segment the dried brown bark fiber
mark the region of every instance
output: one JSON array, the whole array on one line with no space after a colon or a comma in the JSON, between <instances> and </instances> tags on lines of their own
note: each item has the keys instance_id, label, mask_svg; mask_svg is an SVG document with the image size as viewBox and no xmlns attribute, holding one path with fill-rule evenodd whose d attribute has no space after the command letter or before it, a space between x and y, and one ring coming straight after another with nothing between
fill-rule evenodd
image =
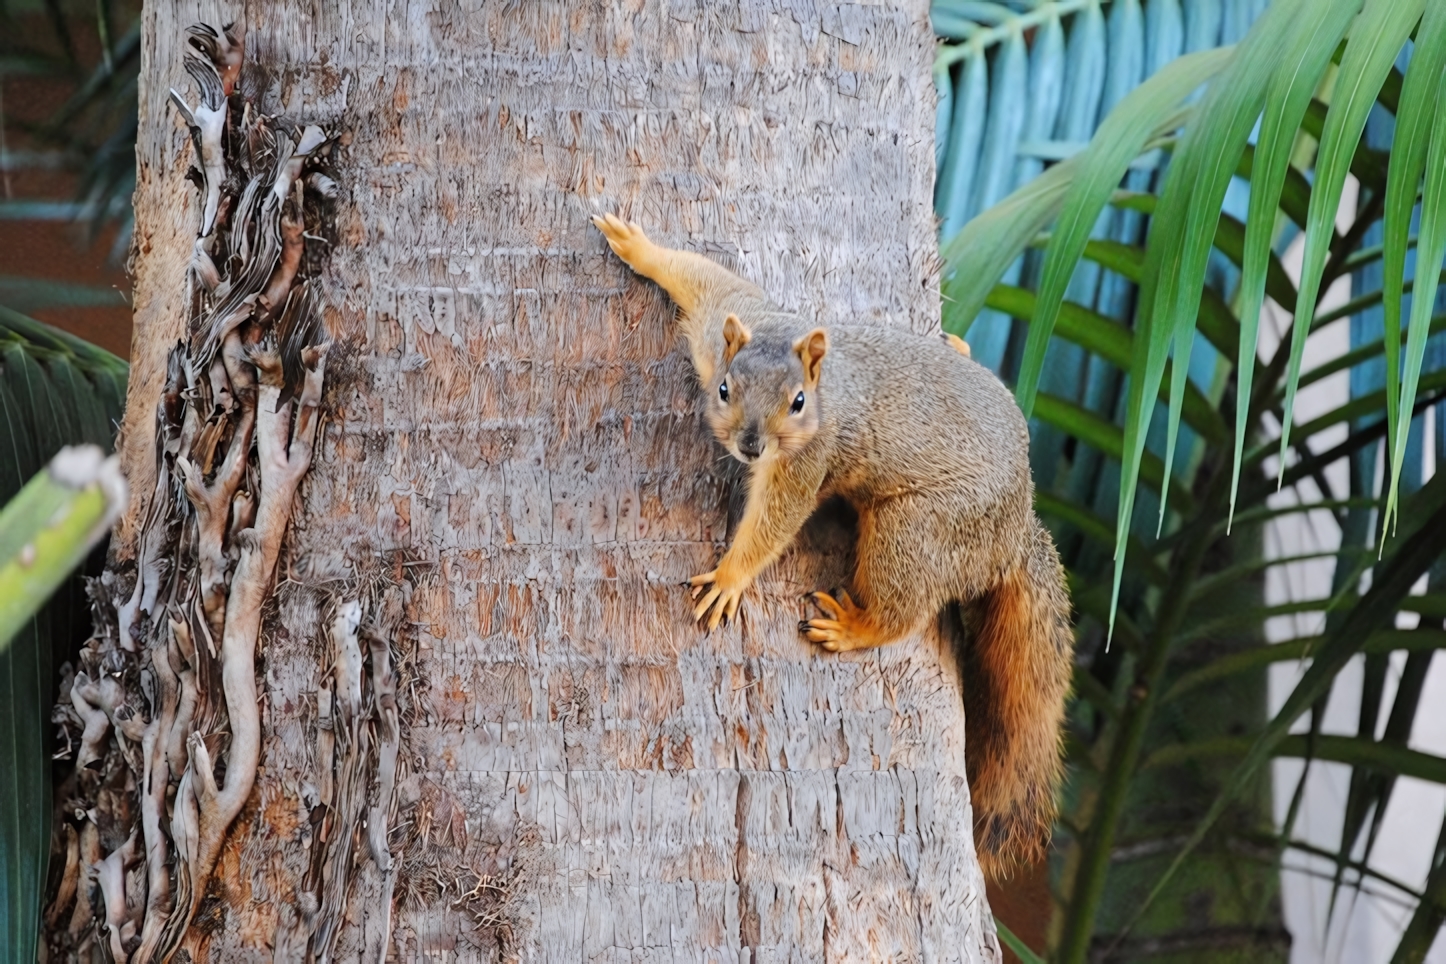
<instances>
[{"instance_id":1,"label":"dried brown bark fiber","mask_svg":"<svg viewBox=\"0 0 1446 964\"><path fill-rule=\"evenodd\" d=\"M820 318L937 329L936 249L932 212L932 40L925 1L882 5L793 2L309 4L285 0L234 10L207 3L149 6L144 17L132 393L120 449L134 492L156 491L155 414L171 346L186 332L186 271L205 198L182 180L195 152L165 98L182 77L184 27L241 17L257 106L290 126L314 124L343 135L333 160L336 224L317 299L331 341L315 458L298 491L271 591L257 606L258 769L186 936L185 952L207 960L741 960L996 960L998 951L973 852L958 668L948 646L931 637L849 656L821 658L795 634L805 592L840 580L849 549L837 525L822 519L746 598L739 623L702 639L678 581L709 566L724 543L729 469L693 414L695 389L664 298L610 257L587 216L612 209L647 223L660 241L721 256L786 306ZM139 499L114 556L123 589L156 525ZM140 813L143 796L113 749L101 764ZM128 871L126 900L145 906L145 859ZM115 854L127 835L94 845L80 824L75 852Z\"/></svg>"}]
</instances>

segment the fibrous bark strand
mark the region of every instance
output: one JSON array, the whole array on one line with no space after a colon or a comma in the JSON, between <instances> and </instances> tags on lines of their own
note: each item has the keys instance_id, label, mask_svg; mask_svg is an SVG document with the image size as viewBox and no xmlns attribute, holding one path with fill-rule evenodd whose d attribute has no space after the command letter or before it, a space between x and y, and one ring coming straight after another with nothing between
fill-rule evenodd
<instances>
[{"instance_id":1,"label":"fibrous bark strand","mask_svg":"<svg viewBox=\"0 0 1446 964\"><path fill-rule=\"evenodd\" d=\"M154 488L145 514L131 589L115 593L116 626L92 639L67 693L81 731L72 786L86 805L71 807L81 827L74 846L76 870L67 874L50 914L54 920L74 899L67 950L83 955L89 937L90 882L101 889L103 913L99 925L112 960L167 962L185 942L200 954L208 937L190 930L230 830L252 794L263 740L255 665L262 625L300 482L311 464L325 375L326 344L311 298L290 297L310 280L302 277L307 229L306 181L330 144L318 126L308 126L293 137L236 91L244 59L244 27L199 25L189 29L192 45L183 64L200 92L195 106L173 89L169 98L190 128L201 196L200 226L190 252L188 331L168 354L165 384L155 411ZM125 832L105 857L87 858L102 843L93 828ZM290 385L281 359L295 359ZM143 875L127 875L137 861L145 864Z\"/></svg>"}]
</instances>

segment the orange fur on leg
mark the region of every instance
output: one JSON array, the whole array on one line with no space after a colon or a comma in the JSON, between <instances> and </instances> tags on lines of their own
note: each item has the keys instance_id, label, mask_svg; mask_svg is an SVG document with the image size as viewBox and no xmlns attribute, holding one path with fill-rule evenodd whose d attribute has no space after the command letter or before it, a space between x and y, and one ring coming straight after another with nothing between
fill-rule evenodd
<instances>
[{"instance_id":1,"label":"orange fur on leg","mask_svg":"<svg viewBox=\"0 0 1446 964\"><path fill-rule=\"evenodd\" d=\"M822 592L810 593L810 597L828 618L815 618L800 622L799 627L805 638L832 652L844 652L888 645L911 635L921 627L921 621L910 623L890 619L876 607L858 606L846 591L839 591L837 596ZM858 586L861 593L866 587Z\"/></svg>"},{"instance_id":2,"label":"orange fur on leg","mask_svg":"<svg viewBox=\"0 0 1446 964\"><path fill-rule=\"evenodd\" d=\"M800 629L808 640L819 644L829 652L842 652L879 646L895 641L907 632L881 626L871 617L871 613L855 603L846 591L840 591L836 597L823 592L811 593L811 599L830 617L806 620L800 623Z\"/></svg>"}]
</instances>

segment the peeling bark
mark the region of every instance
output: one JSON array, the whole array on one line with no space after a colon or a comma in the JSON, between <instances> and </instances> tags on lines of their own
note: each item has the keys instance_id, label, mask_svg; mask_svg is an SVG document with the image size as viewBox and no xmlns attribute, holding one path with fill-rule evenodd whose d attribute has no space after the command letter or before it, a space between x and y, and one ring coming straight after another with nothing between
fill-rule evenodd
<instances>
[{"instance_id":1,"label":"peeling bark","mask_svg":"<svg viewBox=\"0 0 1446 964\"><path fill-rule=\"evenodd\" d=\"M824 660L795 636L804 592L838 582L851 552L847 515L826 510L745 598L737 622L702 639L678 580L707 569L726 540L730 474L695 415L695 390L666 299L610 259L588 216L619 209L665 242L721 256L792 311L931 332L938 322L932 183L932 39L924 0L888 6L825 2L414 5L405 17L366 0L320 5L281 0L185 38L190 13L157 3L145 11L137 201L136 347L121 452L134 491L154 494L122 524L113 559L117 626L98 636L155 669L128 824L96 806L111 851L137 826L146 861L142 961L184 950L196 961L726 959L990 961L998 954L972 845L958 665L936 633L880 650ZM225 180L213 206L202 107L189 107L198 141L165 108L190 48L206 56L222 85L227 151L260 162ZM108 716L95 748L107 768L126 767ZM171 791L160 838L148 834L163 768ZM148 866L168 836L171 894ZM244 372L258 373L247 446ZM313 169L327 130L339 134L326 171ZM203 192L184 185L186 165L197 164ZM201 5L213 25L241 13Z\"/></svg>"},{"instance_id":2,"label":"peeling bark","mask_svg":"<svg viewBox=\"0 0 1446 964\"><path fill-rule=\"evenodd\" d=\"M188 336L170 348L154 426L155 481L138 538L139 551L129 591L120 592L112 574L101 586L113 594L114 630L100 625L67 689L80 732L72 785L86 814L74 861L101 890L99 930L114 961L166 962L185 944L194 959L208 944L207 928L193 929L227 835L253 793L262 741L255 654L300 481L311 466L328 349L303 272L308 223L321 232L323 211L306 205L304 182L331 143L318 126L308 126L294 140L235 91L244 60L244 28L200 25L190 28L193 49L183 62L201 97L195 108L175 89L169 98L191 130L202 209L188 277ZM48 919L54 923L73 898L70 932L51 949L84 956L91 915L90 881L78 870L65 875ZM257 308L264 294L286 309L273 319L270 301ZM234 125L233 102L242 104L241 127Z\"/></svg>"},{"instance_id":3,"label":"peeling bark","mask_svg":"<svg viewBox=\"0 0 1446 964\"><path fill-rule=\"evenodd\" d=\"M88 960L88 953L93 934L94 916L89 896L91 884L95 881L94 868L101 860L99 832L93 821L86 819L82 824L79 841L79 859L80 875L77 892L78 896L66 932L74 950L74 956L82 960Z\"/></svg>"},{"instance_id":4,"label":"peeling bark","mask_svg":"<svg viewBox=\"0 0 1446 964\"><path fill-rule=\"evenodd\" d=\"M104 741L110 730L110 715L87 696L94 690L84 672L75 676L71 689L71 699L73 708L82 721L84 728L80 736L79 749L76 758L76 768L84 767L102 758L104 754Z\"/></svg>"},{"instance_id":5,"label":"peeling bark","mask_svg":"<svg viewBox=\"0 0 1446 964\"><path fill-rule=\"evenodd\" d=\"M65 825L63 831L65 839L64 863L56 895L47 909L45 916L45 926L52 930L56 928L65 909L69 907L76 894L81 876L81 866L79 856L79 836L71 825Z\"/></svg>"},{"instance_id":6,"label":"peeling bark","mask_svg":"<svg viewBox=\"0 0 1446 964\"><path fill-rule=\"evenodd\" d=\"M304 252L305 223L302 214L303 200L300 180L296 180L292 203L281 217L281 254L279 262L259 300L259 304L268 315L278 314L287 296L290 292Z\"/></svg>"},{"instance_id":7,"label":"peeling bark","mask_svg":"<svg viewBox=\"0 0 1446 964\"><path fill-rule=\"evenodd\" d=\"M228 564L226 550L231 509L246 472L256 414L255 380L246 362L239 357L240 336L234 331L227 336L228 344L238 346L232 351L222 351L226 359L224 370L230 381L239 383L233 393L239 407L239 418L232 420L234 434L223 462L209 484L204 477L205 466L198 465L181 456L175 461L184 483L184 489L196 512L201 603L212 639L223 634L226 613ZM233 544L237 534L245 527L233 527L229 535Z\"/></svg>"},{"instance_id":8,"label":"peeling bark","mask_svg":"<svg viewBox=\"0 0 1446 964\"><path fill-rule=\"evenodd\" d=\"M228 593L221 649L221 679L230 728L230 744L224 785L217 785L209 752L199 732L188 739L192 791L199 811L194 855L188 861L192 889L190 915L203 895L197 883L208 879L226 834L250 794L256 773L261 738L254 657L264 609L297 486L310 464L324 369L325 347L308 349L307 374L293 434L291 404L276 406L281 393L281 368L278 356L261 350L250 357L262 375L257 420L257 443L262 492L254 526L235 534L241 553Z\"/></svg>"},{"instance_id":9,"label":"peeling bark","mask_svg":"<svg viewBox=\"0 0 1446 964\"><path fill-rule=\"evenodd\" d=\"M125 948L135 931L136 923L129 911L126 892L126 872L137 859L136 836L133 832L122 845L93 867L97 883L101 891L104 910L104 922L111 959L117 961L127 959Z\"/></svg>"},{"instance_id":10,"label":"peeling bark","mask_svg":"<svg viewBox=\"0 0 1446 964\"><path fill-rule=\"evenodd\" d=\"M169 740L189 727L189 715L183 728L176 725L181 702L181 678L172 666L173 639L187 631L184 624L172 621L169 625L170 636L160 638L152 651L151 666L157 681L153 719L146 729L143 741L144 783L141 792L141 821L147 877L146 903L140 945L136 958L142 961L150 960L159 942L171 905L169 842L164 830L167 813L167 798L173 766L168 751Z\"/></svg>"}]
</instances>

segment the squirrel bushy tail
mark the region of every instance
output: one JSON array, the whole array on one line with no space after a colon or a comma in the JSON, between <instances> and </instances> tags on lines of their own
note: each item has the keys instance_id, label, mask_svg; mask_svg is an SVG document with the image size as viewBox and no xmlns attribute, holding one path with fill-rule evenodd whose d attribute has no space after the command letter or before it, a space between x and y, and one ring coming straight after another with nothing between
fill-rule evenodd
<instances>
[{"instance_id":1,"label":"squirrel bushy tail","mask_svg":"<svg viewBox=\"0 0 1446 964\"><path fill-rule=\"evenodd\" d=\"M1014 867L1044 858L1056 812L1056 796L1063 770L1060 738L1066 696L1071 685L1073 638L1064 573L1049 533L1031 514L1032 529L1025 562L1008 573L990 593L972 603L964 614L969 633L961 655L966 722L966 755L974 814L976 847L985 874L995 880Z\"/></svg>"}]
</instances>

